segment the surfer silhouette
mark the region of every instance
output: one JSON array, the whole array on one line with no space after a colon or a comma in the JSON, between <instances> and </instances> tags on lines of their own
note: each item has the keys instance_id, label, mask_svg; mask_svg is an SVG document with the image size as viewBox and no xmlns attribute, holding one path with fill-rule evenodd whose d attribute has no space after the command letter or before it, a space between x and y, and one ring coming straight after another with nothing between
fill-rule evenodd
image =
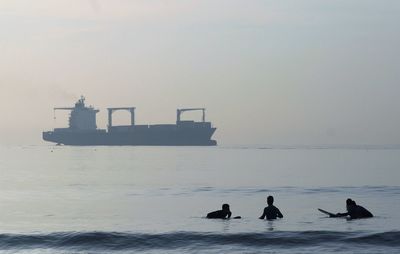
<instances>
[{"instance_id":1,"label":"surfer silhouette","mask_svg":"<svg viewBox=\"0 0 400 254\"><path fill-rule=\"evenodd\" d=\"M229 204L223 204L222 206L222 210L219 210L211 212L207 214L207 218L212 219L228 219L230 218L232 214L230 210Z\"/></svg>"},{"instance_id":2,"label":"surfer silhouette","mask_svg":"<svg viewBox=\"0 0 400 254\"><path fill-rule=\"evenodd\" d=\"M273 220L279 218L283 218L283 216L279 209L273 205L274 200L273 196L268 196L267 201L268 206L264 208L263 214L259 217L259 219L263 219L265 218L268 220Z\"/></svg>"},{"instance_id":3,"label":"surfer silhouette","mask_svg":"<svg viewBox=\"0 0 400 254\"><path fill-rule=\"evenodd\" d=\"M373 214L365 208L359 205L357 205L355 201L349 198L349 199L346 200L346 206L347 212L345 213L338 213L330 217L341 217L350 216L350 220L351 219L370 218L373 217Z\"/></svg>"}]
</instances>

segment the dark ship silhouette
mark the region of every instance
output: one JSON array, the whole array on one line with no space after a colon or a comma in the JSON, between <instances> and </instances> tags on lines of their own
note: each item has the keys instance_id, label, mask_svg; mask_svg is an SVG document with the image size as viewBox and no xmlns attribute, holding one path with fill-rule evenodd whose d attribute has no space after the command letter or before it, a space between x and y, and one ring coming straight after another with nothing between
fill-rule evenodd
<instances>
[{"instance_id":1,"label":"dark ship silhouette","mask_svg":"<svg viewBox=\"0 0 400 254\"><path fill-rule=\"evenodd\" d=\"M102 145L106 146L117 145L115 146L130 145L167 146L213 146L217 145L216 140L210 140L216 129L212 127L211 122L205 122L205 108L191 108L177 109L177 117L176 124L135 125L135 107L129 107L108 108L108 130L97 129L96 120L96 114L100 111L91 106L87 107L85 104L85 99L83 96L76 102L74 107L70 107L54 108L54 110L67 110L71 111L69 119L69 128L56 128L52 131L47 131L43 132L43 140L65 145L88 146ZM131 116L131 125L117 126L113 126L112 121L112 113L118 110L126 110L130 112ZM188 111L193 111L198 110L202 111L202 121L200 122L181 120L181 113Z\"/></svg>"}]
</instances>

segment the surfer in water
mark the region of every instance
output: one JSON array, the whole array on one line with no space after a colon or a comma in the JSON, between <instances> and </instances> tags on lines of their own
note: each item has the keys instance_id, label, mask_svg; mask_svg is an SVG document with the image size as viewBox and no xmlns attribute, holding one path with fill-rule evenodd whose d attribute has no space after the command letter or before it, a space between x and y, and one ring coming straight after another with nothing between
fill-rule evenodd
<instances>
[{"instance_id":1,"label":"surfer in water","mask_svg":"<svg viewBox=\"0 0 400 254\"><path fill-rule=\"evenodd\" d=\"M273 220L279 218L283 218L283 216L279 209L273 205L274 200L273 196L268 196L267 201L268 206L264 208L264 212L263 213L259 219L263 219L265 218L268 220Z\"/></svg>"},{"instance_id":2,"label":"surfer in water","mask_svg":"<svg viewBox=\"0 0 400 254\"><path fill-rule=\"evenodd\" d=\"M232 214L230 210L229 204L223 204L222 206L222 210L219 210L211 212L207 214L207 218L212 219L228 219L230 218Z\"/></svg>"},{"instance_id":3,"label":"surfer in water","mask_svg":"<svg viewBox=\"0 0 400 254\"><path fill-rule=\"evenodd\" d=\"M346 200L346 206L347 212L345 213L338 213L334 216L331 217L341 217L350 216L350 219L352 219L369 218L373 217L373 214L365 208L359 205L357 205L355 201L349 198L349 199Z\"/></svg>"}]
</instances>

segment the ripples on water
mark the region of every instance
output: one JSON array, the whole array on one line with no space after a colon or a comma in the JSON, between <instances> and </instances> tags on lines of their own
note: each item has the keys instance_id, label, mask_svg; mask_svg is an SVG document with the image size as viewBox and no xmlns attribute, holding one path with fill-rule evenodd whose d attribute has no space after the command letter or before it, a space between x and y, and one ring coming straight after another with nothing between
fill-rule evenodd
<instances>
[{"instance_id":1,"label":"ripples on water","mask_svg":"<svg viewBox=\"0 0 400 254\"><path fill-rule=\"evenodd\" d=\"M179 232L159 234L141 234L117 232L65 232L46 234L4 234L0 235L0 250L24 251L31 249L39 249L73 251L99 251L103 252L116 251L165 251L175 250L177 251L188 250L209 250L222 251L226 247L231 248L231 251L248 248L249 251L255 251L270 247L276 249L284 248L288 251L292 251L302 248L317 246L319 250L332 251L336 246L340 245L342 250L350 249L365 248L363 253L367 253L369 247L394 248L400 247L400 231L378 233L352 232L313 231L293 232L287 232L249 233L227 234L223 234L188 232Z\"/></svg>"}]
</instances>

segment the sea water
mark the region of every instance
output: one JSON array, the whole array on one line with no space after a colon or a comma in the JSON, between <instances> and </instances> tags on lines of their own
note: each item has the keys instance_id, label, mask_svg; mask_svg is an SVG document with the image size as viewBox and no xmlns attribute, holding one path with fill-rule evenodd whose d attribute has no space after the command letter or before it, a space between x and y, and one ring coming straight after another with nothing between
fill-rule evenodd
<instances>
[{"instance_id":1,"label":"sea water","mask_svg":"<svg viewBox=\"0 0 400 254\"><path fill-rule=\"evenodd\" d=\"M76 147L43 145L39 146L0 146L0 253L229 253L399 253L400 247L400 151L398 147L345 146L339 147L274 146L164 147ZM345 212L345 201L349 197L372 212L376 216L370 219L348 220L341 218L329 218L316 209L320 208L333 212ZM275 196L275 204L285 217L274 221L259 220L269 194ZM223 203L229 203L234 216L241 216L243 219L219 220L209 220L204 218L208 212L220 209Z\"/></svg>"}]
</instances>

